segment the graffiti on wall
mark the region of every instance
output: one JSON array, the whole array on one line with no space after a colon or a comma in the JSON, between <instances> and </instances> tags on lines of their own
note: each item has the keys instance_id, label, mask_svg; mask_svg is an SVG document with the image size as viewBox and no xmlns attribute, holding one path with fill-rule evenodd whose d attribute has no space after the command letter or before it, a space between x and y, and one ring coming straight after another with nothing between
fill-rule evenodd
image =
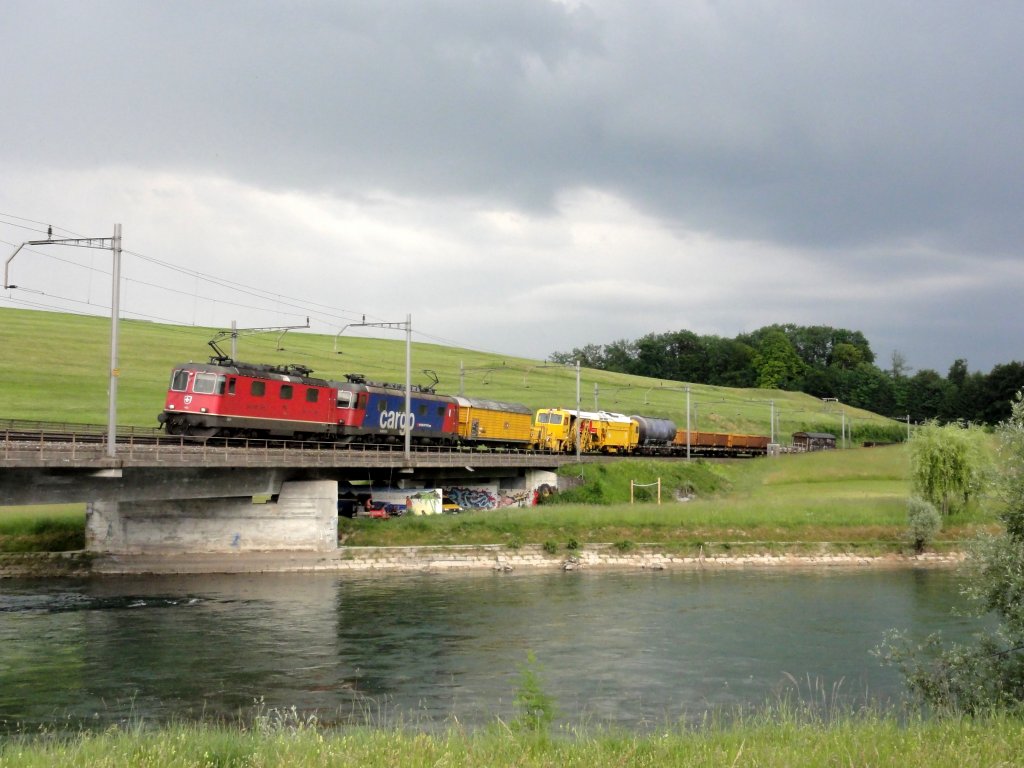
<instances>
[{"instance_id":1,"label":"graffiti on wall","mask_svg":"<svg viewBox=\"0 0 1024 768\"><path fill-rule=\"evenodd\" d=\"M495 490L479 487L472 488L466 487L452 487L445 489L445 493L449 499L465 509L495 509L509 507L519 507L532 506L535 502L535 492L531 490Z\"/></svg>"},{"instance_id":2,"label":"graffiti on wall","mask_svg":"<svg viewBox=\"0 0 1024 768\"><path fill-rule=\"evenodd\" d=\"M485 488L452 487L444 490L449 499L465 509L492 509L497 507L497 500L494 494Z\"/></svg>"},{"instance_id":3,"label":"graffiti on wall","mask_svg":"<svg viewBox=\"0 0 1024 768\"><path fill-rule=\"evenodd\" d=\"M527 490L508 490L501 492L498 502L498 507L507 507L514 506L518 507L533 506L535 495L533 491Z\"/></svg>"}]
</instances>

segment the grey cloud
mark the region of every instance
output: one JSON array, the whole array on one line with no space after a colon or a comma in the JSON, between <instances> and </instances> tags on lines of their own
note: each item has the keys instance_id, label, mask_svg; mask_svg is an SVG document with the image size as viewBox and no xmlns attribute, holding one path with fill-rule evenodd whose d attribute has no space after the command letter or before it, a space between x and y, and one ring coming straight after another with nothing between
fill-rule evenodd
<instances>
[{"instance_id":1,"label":"grey cloud","mask_svg":"<svg viewBox=\"0 0 1024 768\"><path fill-rule=\"evenodd\" d=\"M11 77L4 100L40 130L4 129L1 135L24 159L73 165L112 162L216 168L227 174L278 188L351 190L374 186L410 194L479 195L538 210L552 205L560 189L590 185L618 190L660 216L699 229L800 244L863 243L922 237L957 246L980 239L993 249L1010 248L1020 239L1021 174L1024 157L1018 126L1024 106L1019 41L1024 25L1021 6L899 3L734 4L597 2L576 7L526 0L467 2L344 3L13 4L4 12L14 45L2 55Z\"/></svg>"}]
</instances>

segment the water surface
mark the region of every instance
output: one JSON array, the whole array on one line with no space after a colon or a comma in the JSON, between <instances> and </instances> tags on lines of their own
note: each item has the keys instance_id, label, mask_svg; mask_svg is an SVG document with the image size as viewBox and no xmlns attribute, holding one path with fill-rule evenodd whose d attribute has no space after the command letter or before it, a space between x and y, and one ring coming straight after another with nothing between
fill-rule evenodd
<instances>
[{"instance_id":1,"label":"water surface","mask_svg":"<svg viewBox=\"0 0 1024 768\"><path fill-rule=\"evenodd\" d=\"M820 570L813 571L601 572L367 576L294 574L124 578L75 581L0 581L0 728L100 725L138 718L154 721L170 719L232 720L275 708L315 714L324 722L348 721L443 723L451 716L468 725L511 716L519 672L531 651L541 665L546 687L567 720L640 728L700 714L709 708L764 704L799 683L801 693L892 705L901 696L901 678L870 655L888 628L901 627L921 637L939 628L961 638L972 624L949 613L961 601L956 572L944 570Z\"/></svg>"}]
</instances>

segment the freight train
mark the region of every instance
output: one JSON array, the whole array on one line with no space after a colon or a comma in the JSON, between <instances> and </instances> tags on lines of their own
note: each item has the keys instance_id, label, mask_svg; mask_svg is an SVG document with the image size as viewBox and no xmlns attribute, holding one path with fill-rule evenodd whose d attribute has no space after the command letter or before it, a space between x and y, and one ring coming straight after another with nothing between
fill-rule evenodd
<instances>
[{"instance_id":1,"label":"freight train","mask_svg":"<svg viewBox=\"0 0 1024 768\"><path fill-rule=\"evenodd\" d=\"M247 364L219 355L206 364L188 363L173 368L164 408L157 419L168 434L195 440L226 437L332 441L344 443L402 443L408 420L411 443L421 446L454 446L530 449L564 453L580 452L625 455L685 455L687 450L696 455L749 456L766 454L768 437L678 430L672 421L645 416L546 408L534 412L520 404L437 394L432 388L414 386L410 391L410 410L406 413L404 385L372 382L358 374L348 374L342 382L312 377L313 370L299 365Z\"/></svg>"}]
</instances>

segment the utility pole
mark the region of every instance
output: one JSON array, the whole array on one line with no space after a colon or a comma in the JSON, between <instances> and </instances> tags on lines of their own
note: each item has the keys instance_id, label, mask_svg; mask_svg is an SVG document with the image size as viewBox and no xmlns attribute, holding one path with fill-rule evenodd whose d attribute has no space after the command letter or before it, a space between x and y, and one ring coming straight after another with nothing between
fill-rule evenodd
<instances>
[{"instance_id":1,"label":"utility pole","mask_svg":"<svg viewBox=\"0 0 1024 768\"><path fill-rule=\"evenodd\" d=\"M690 410L690 394L691 390L688 385L686 388L686 426L687 436L686 455L688 462L691 458L691 433Z\"/></svg>"},{"instance_id":2,"label":"utility pole","mask_svg":"<svg viewBox=\"0 0 1024 768\"><path fill-rule=\"evenodd\" d=\"M575 362L576 380L576 396L577 412L576 429L577 433L576 438L576 458L577 464L581 462L582 419L581 414L580 372L580 362L577 358Z\"/></svg>"},{"instance_id":3,"label":"utility pole","mask_svg":"<svg viewBox=\"0 0 1024 768\"><path fill-rule=\"evenodd\" d=\"M348 327L373 327L378 328L404 330L406 335L406 356L405 365L406 369L405 384L405 413L403 421L404 441L404 459L406 468L411 467L411 434L412 422L411 399L411 337L412 333L411 314L407 314L405 322L365 322L365 315L363 322L345 325L335 336L335 352L337 352L337 339Z\"/></svg>"},{"instance_id":4,"label":"utility pole","mask_svg":"<svg viewBox=\"0 0 1024 768\"><path fill-rule=\"evenodd\" d=\"M112 277L111 318L108 415L106 453L109 458L115 458L116 452L117 386L120 373L118 365L120 285L120 275L122 244L121 224L114 224L113 238L69 238L55 239L48 235L48 239L23 242L5 262L3 285L3 289L15 289L19 286L10 284L9 277L9 265L25 245L62 245L110 250L113 256Z\"/></svg>"}]
</instances>

